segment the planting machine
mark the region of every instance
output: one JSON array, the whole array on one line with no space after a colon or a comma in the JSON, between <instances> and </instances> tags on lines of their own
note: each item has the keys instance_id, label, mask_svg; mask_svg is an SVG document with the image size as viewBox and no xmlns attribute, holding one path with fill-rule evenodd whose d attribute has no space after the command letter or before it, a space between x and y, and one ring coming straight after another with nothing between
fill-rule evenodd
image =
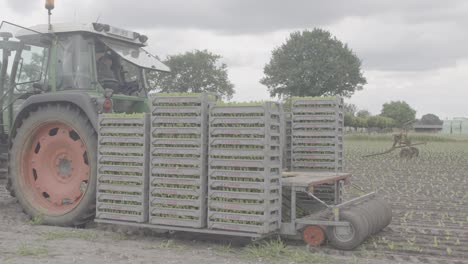
<instances>
[{"instance_id":1,"label":"planting machine","mask_svg":"<svg viewBox=\"0 0 468 264\"><path fill-rule=\"evenodd\" d=\"M147 71L170 71L165 65L143 49L148 38L144 35L100 23L84 24L53 24L28 28L3 21L0 28L0 110L0 139L3 163L8 166L7 187L29 216L42 216L45 224L64 226L82 226L90 221L158 229L260 238L278 234L295 237L301 236L310 245L318 246L326 240L339 249L352 249L391 222L391 211L387 203L372 193L343 202L343 191L351 176L343 172L342 115L342 100L327 98L297 98L290 113L284 113L281 104L236 105L216 103L216 98L208 94L159 94L148 98ZM54 2L49 0L46 5L50 12Z\"/></svg>"}]
</instances>

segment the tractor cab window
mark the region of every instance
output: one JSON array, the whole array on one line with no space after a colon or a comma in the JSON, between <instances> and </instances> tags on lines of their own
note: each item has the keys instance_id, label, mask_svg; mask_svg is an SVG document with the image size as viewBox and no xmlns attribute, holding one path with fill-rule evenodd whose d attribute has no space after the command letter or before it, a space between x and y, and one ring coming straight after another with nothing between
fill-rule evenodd
<instances>
[{"instance_id":1,"label":"tractor cab window","mask_svg":"<svg viewBox=\"0 0 468 264\"><path fill-rule=\"evenodd\" d=\"M147 70L152 71L169 71L169 68L160 61L154 56L139 46L108 38L99 38L99 42L96 46L96 57L101 56L103 52L108 54L108 58L112 61L111 65L114 78L110 81L101 81L112 75L103 73L109 73L109 70L99 72L100 63L97 60L98 79L101 79L100 84L105 88L112 88L114 92L129 95L135 95L145 97L147 92L145 88L147 87L145 79L145 73Z\"/></svg>"},{"instance_id":2,"label":"tractor cab window","mask_svg":"<svg viewBox=\"0 0 468 264\"><path fill-rule=\"evenodd\" d=\"M99 82L102 87L106 89L112 89L116 93L128 95L138 95L143 87L141 84L141 69L123 59L115 52L103 44L98 42L95 45L96 62L97 76Z\"/></svg>"},{"instance_id":3,"label":"tractor cab window","mask_svg":"<svg viewBox=\"0 0 468 264\"><path fill-rule=\"evenodd\" d=\"M0 89L3 93L12 92L15 94L21 94L33 91L32 87L33 83L44 82L48 56L48 41L46 36L38 32L4 21L0 27ZM4 64L5 68L1 69Z\"/></svg>"},{"instance_id":4,"label":"tractor cab window","mask_svg":"<svg viewBox=\"0 0 468 264\"><path fill-rule=\"evenodd\" d=\"M72 35L64 35L60 36L57 50L56 81L57 90L84 89L91 89L93 81L92 74L91 46L88 40L87 40L81 35L74 34Z\"/></svg>"},{"instance_id":5,"label":"tractor cab window","mask_svg":"<svg viewBox=\"0 0 468 264\"><path fill-rule=\"evenodd\" d=\"M44 73L44 66L46 65L46 61L48 57L48 49L39 46L27 45L22 52L17 75L16 78L17 78L16 82L17 84L16 90L20 93L30 91L31 83L40 82Z\"/></svg>"}]
</instances>

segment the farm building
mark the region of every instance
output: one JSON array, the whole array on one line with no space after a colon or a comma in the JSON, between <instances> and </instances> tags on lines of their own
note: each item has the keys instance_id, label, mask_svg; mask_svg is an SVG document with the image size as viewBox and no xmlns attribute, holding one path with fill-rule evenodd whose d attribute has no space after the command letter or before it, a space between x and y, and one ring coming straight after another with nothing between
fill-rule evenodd
<instances>
[{"instance_id":1,"label":"farm building","mask_svg":"<svg viewBox=\"0 0 468 264\"><path fill-rule=\"evenodd\" d=\"M450 120L444 120L443 125L442 133L447 134L468 134L468 118L460 117L456 118L454 118Z\"/></svg>"},{"instance_id":2,"label":"farm building","mask_svg":"<svg viewBox=\"0 0 468 264\"><path fill-rule=\"evenodd\" d=\"M430 125L417 123L413 125L413 128L415 132L418 132L423 133L421 132L428 133L437 133L443 130L443 125Z\"/></svg>"}]
</instances>

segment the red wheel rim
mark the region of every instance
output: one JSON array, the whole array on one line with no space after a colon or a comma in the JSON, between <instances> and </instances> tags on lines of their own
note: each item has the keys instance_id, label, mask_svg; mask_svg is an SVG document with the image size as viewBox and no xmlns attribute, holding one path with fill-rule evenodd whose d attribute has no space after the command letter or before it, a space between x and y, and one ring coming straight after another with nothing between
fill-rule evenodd
<instances>
[{"instance_id":1,"label":"red wheel rim","mask_svg":"<svg viewBox=\"0 0 468 264\"><path fill-rule=\"evenodd\" d=\"M22 149L20 178L25 192L25 196L29 202L35 208L48 215L62 215L72 210L78 205L87 189L89 180L90 168L88 161L86 145L77 132L69 125L59 122L44 123L34 129L31 133L28 140Z\"/></svg>"},{"instance_id":2,"label":"red wheel rim","mask_svg":"<svg viewBox=\"0 0 468 264\"><path fill-rule=\"evenodd\" d=\"M323 243L325 239L325 235L324 231L320 226L310 225L304 229L303 234L303 238L306 243L311 246L319 246Z\"/></svg>"}]
</instances>

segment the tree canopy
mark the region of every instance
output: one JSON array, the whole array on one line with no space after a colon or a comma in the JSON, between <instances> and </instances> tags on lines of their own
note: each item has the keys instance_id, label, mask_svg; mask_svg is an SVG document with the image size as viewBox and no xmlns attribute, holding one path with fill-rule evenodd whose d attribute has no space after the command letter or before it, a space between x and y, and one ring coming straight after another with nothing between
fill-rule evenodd
<instances>
[{"instance_id":1,"label":"tree canopy","mask_svg":"<svg viewBox=\"0 0 468 264\"><path fill-rule=\"evenodd\" d=\"M391 101L391 102L383 104L383 107L381 112L381 116L382 116L394 119L396 121L396 125L402 127L405 123L409 122L414 121L416 116L416 111L412 108L406 102L402 101Z\"/></svg>"},{"instance_id":2,"label":"tree canopy","mask_svg":"<svg viewBox=\"0 0 468 264\"><path fill-rule=\"evenodd\" d=\"M149 82L155 91L162 92L192 92L196 93L203 92L213 92L225 99L230 99L234 93L234 85L229 81L227 70L227 65L220 62L221 56L212 53L206 50L197 50L181 54L168 56L164 63L171 68L171 73L155 72L149 73Z\"/></svg>"},{"instance_id":3,"label":"tree canopy","mask_svg":"<svg viewBox=\"0 0 468 264\"><path fill-rule=\"evenodd\" d=\"M366 110L362 109L364 110L359 110L356 114L357 117L361 117L366 118L371 116L371 113L367 110Z\"/></svg>"},{"instance_id":4,"label":"tree canopy","mask_svg":"<svg viewBox=\"0 0 468 264\"><path fill-rule=\"evenodd\" d=\"M356 90L361 90L366 81L361 71L361 61L348 46L333 36L328 31L316 28L312 31L299 31L291 33L285 44L273 50L271 59L269 63L265 65L264 70L265 76L259 81L267 87L272 97L277 96L281 97L292 96L315 96L330 95L351 96Z\"/></svg>"},{"instance_id":5,"label":"tree canopy","mask_svg":"<svg viewBox=\"0 0 468 264\"><path fill-rule=\"evenodd\" d=\"M433 114L426 114L421 117L420 123L426 125L442 125L443 123L443 122L437 115Z\"/></svg>"},{"instance_id":6,"label":"tree canopy","mask_svg":"<svg viewBox=\"0 0 468 264\"><path fill-rule=\"evenodd\" d=\"M348 103L344 103L344 112L350 114L354 116L357 110L357 106L354 104Z\"/></svg>"}]
</instances>

